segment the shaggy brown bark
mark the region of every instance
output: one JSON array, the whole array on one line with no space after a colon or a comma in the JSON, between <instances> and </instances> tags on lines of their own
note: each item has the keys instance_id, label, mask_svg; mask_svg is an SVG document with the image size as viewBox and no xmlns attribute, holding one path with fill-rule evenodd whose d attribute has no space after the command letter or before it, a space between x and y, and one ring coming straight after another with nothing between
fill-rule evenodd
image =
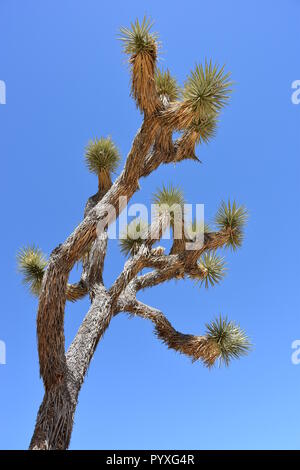
<instances>
[{"instance_id":1,"label":"shaggy brown bark","mask_svg":"<svg viewBox=\"0 0 300 470\"><path fill-rule=\"evenodd\" d=\"M89 253L89 260L85 267L84 273L85 283L91 298L91 306L65 356L66 361L64 373L59 383L54 383L50 389L45 391L45 395L39 410L34 433L29 448L34 450L41 449L66 449L69 444L73 426L73 421L79 394L85 375L98 343L100 339L109 325L112 315L112 310L110 298L103 284L102 273L107 244L107 237L105 233L103 239L96 239Z\"/></svg>"}]
</instances>

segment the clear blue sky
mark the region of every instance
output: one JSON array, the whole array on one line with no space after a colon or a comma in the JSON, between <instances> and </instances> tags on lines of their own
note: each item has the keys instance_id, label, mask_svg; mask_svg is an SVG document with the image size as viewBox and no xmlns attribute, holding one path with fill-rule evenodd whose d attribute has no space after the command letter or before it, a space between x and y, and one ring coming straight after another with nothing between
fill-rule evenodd
<instances>
[{"instance_id":1,"label":"clear blue sky","mask_svg":"<svg viewBox=\"0 0 300 470\"><path fill-rule=\"evenodd\" d=\"M226 253L229 271L222 284L210 290L200 290L189 281L172 282L142 294L140 298L163 310L178 330L202 334L205 323L221 312L240 323L252 338L256 348L249 356L231 364L230 368L210 371L167 349L152 335L152 324L140 319L128 319L125 314L115 318L97 350L81 393L71 444L72 449L159 449L300 448L299 416L300 367L291 363L291 341L300 339L299 290L299 169L300 150L299 137L300 107L291 103L291 83L300 78L299 57L299 24L300 6L298 0L204 1L126 1L111 2L68 0L0 0L0 79L7 83L7 105L0 105L1 199L1 287L0 340L6 341L7 365L0 365L0 448L27 448L43 392L38 373L35 324L37 303L23 287L16 272L15 255L21 245L36 242L47 254L71 232L81 219L85 201L96 189L96 178L86 170L83 159L84 147L90 138L110 134L121 150L124 159L142 119L129 96L129 77L127 65L116 37L119 27L146 13L153 18L163 44L160 64L169 67L182 83L194 64L210 57L221 64L226 63L236 83L230 106L223 112L217 136L210 145L198 148L202 166L190 162L162 168L142 182L142 188L133 202L148 202L153 192L162 182L178 184L183 188L188 202L205 203L206 218L212 218L222 198L232 197L249 207L250 217L243 248L235 254ZM88 300L66 308L66 340L69 344L88 308ZM109 286L124 262L116 242L111 242L105 270L105 280Z\"/></svg>"}]
</instances>

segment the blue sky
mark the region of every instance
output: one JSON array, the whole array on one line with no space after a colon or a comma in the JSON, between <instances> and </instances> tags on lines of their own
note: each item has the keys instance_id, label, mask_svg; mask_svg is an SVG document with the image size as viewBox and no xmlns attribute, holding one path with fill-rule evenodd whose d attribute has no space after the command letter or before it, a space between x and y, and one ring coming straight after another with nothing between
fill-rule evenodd
<instances>
[{"instance_id":1,"label":"blue sky","mask_svg":"<svg viewBox=\"0 0 300 470\"><path fill-rule=\"evenodd\" d=\"M15 255L20 246L34 242L47 254L70 233L80 221L86 199L96 191L96 178L84 166L84 148L90 138L111 135L125 157L142 119L129 95L129 76L127 64L116 37L119 27L146 13L153 18L162 43L160 64L168 67L181 83L195 64L209 58L226 65L236 83L230 106L223 112L217 136L208 146L199 147L197 153L204 164L198 165L191 162L161 168L141 183L141 189L132 202L148 202L153 192L163 183L171 182L182 187L189 203L205 203L206 219L212 218L221 200L230 197L248 206L250 217L243 246L237 253L226 252L229 271L221 285L209 290L200 290L189 281L172 282L143 293L140 298L163 311L178 330L202 334L205 323L221 313L240 323L252 338L255 348L249 356L231 364L230 368L209 371L166 348L154 337L151 324L140 319L129 319L125 314L115 318L97 350L81 393L71 444L71 449L291 449L300 448L299 411L300 365L293 365L291 343L300 338L299 295L299 135L300 107L291 103L291 83L299 78L299 0L203 1L100 2L95 0L0 1L0 79L6 82L7 104L0 106L0 148L2 165L1 194L2 230L0 339L6 343L7 365L0 365L0 449L27 448L43 392L38 373L35 324L37 303L24 288L16 271ZM88 308L88 300L66 307L66 341L69 345ZM105 269L105 281L109 286L125 262L116 242L111 242ZM80 275L75 270L71 276L74 280Z\"/></svg>"}]
</instances>

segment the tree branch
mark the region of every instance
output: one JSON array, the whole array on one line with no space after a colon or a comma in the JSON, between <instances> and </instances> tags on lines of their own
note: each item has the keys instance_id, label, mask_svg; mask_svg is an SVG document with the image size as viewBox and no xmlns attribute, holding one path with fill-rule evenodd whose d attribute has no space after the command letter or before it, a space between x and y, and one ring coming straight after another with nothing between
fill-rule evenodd
<instances>
[{"instance_id":1,"label":"tree branch","mask_svg":"<svg viewBox=\"0 0 300 470\"><path fill-rule=\"evenodd\" d=\"M122 173L100 202L90 210L83 221L68 238L63 245L58 246L51 254L47 269L43 278L42 287L39 302L37 321L38 348L39 354L40 370L46 389L60 381L64 373L65 365L64 340L64 313L66 298L66 291L68 276L75 262L83 256L88 248L96 237L96 223L107 215L107 204L114 205L117 215L119 211L118 201L121 196L126 196L129 200L138 187L139 168L142 164L137 162L138 156L142 163L151 144L148 132L149 130L146 124L137 135L135 139L124 169Z\"/></svg>"},{"instance_id":2,"label":"tree branch","mask_svg":"<svg viewBox=\"0 0 300 470\"><path fill-rule=\"evenodd\" d=\"M202 254L208 251L224 246L228 240L228 234L221 232L213 232L215 233L205 234L205 240L201 249L193 251L194 250L187 250L179 254L172 254L153 257L150 261L142 267L153 267L157 269L140 276L130 276L130 281L123 283L123 291L130 282L131 285L131 289L135 292L146 288L155 286L172 279L177 278L182 278L186 275L191 278L204 279L207 274L206 272L197 262ZM141 270L142 261L141 264L136 272L136 274ZM118 294L120 297L122 289L119 289Z\"/></svg>"},{"instance_id":3,"label":"tree branch","mask_svg":"<svg viewBox=\"0 0 300 470\"><path fill-rule=\"evenodd\" d=\"M87 287L85 283L82 279L77 283L71 284L67 284L66 293L66 299L69 301L74 302L86 296L88 292L88 291Z\"/></svg>"},{"instance_id":4,"label":"tree branch","mask_svg":"<svg viewBox=\"0 0 300 470\"><path fill-rule=\"evenodd\" d=\"M216 360L220 355L219 349L214 342L210 340L205 336L197 336L189 334L184 334L176 330L167 319L162 312L139 301L133 300L124 305L124 309L130 313L152 321L154 325L156 336L169 348L186 355L192 358L193 361L201 360L205 366L210 367L214 364Z\"/></svg>"}]
</instances>

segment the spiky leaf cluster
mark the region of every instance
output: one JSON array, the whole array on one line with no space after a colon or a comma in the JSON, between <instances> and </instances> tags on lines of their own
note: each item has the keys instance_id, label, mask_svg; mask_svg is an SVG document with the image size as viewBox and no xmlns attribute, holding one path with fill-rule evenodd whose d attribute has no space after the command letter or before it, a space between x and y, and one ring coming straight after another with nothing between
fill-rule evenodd
<instances>
[{"instance_id":1,"label":"spiky leaf cluster","mask_svg":"<svg viewBox=\"0 0 300 470\"><path fill-rule=\"evenodd\" d=\"M131 23L130 28L122 27L120 30L121 34L119 38L123 43L123 51L127 54L132 56L136 56L140 53L148 53L152 55L156 55L157 51L157 41L158 37L157 33L151 32L153 24L150 20L144 17L141 23L138 19L133 23Z\"/></svg>"},{"instance_id":2,"label":"spiky leaf cluster","mask_svg":"<svg viewBox=\"0 0 300 470\"><path fill-rule=\"evenodd\" d=\"M110 137L106 138L102 137L98 139L90 140L86 148L86 152L85 157L87 166L90 171L99 175L102 172L112 173L115 172L120 162L120 156L119 152L117 148L113 142Z\"/></svg>"},{"instance_id":3,"label":"spiky leaf cluster","mask_svg":"<svg viewBox=\"0 0 300 470\"><path fill-rule=\"evenodd\" d=\"M130 255L132 256L137 253L140 247L145 241L148 231L148 224L144 221L140 219L135 219L129 223L123 236L120 238L119 243L121 252L126 256Z\"/></svg>"},{"instance_id":4,"label":"spiky leaf cluster","mask_svg":"<svg viewBox=\"0 0 300 470\"><path fill-rule=\"evenodd\" d=\"M226 203L222 201L221 205L216 215L215 220L216 225L221 231L225 231L230 236L226 244L234 250L242 245L244 234L244 227L247 221L248 215L247 209L243 206L238 206L235 201Z\"/></svg>"},{"instance_id":5,"label":"spiky leaf cluster","mask_svg":"<svg viewBox=\"0 0 300 470\"><path fill-rule=\"evenodd\" d=\"M183 207L185 202L182 190L181 189L170 184L171 185L167 186L163 185L162 189L157 190L157 191L153 196L153 200L152 198L153 203L159 205L157 206L166 205L170 207L175 204L179 205Z\"/></svg>"},{"instance_id":6,"label":"spiky leaf cluster","mask_svg":"<svg viewBox=\"0 0 300 470\"><path fill-rule=\"evenodd\" d=\"M21 248L17 255L17 260L18 268L19 272L23 275L23 283L28 286L32 294L38 296L39 294L45 269L47 262L45 255L43 254L41 250L34 246L27 247Z\"/></svg>"},{"instance_id":7,"label":"spiky leaf cluster","mask_svg":"<svg viewBox=\"0 0 300 470\"><path fill-rule=\"evenodd\" d=\"M207 340L213 341L218 347L220 352L219 361L220 365L225 364L227 367L232 359L237 359L244 355L247 355L251 349L251 342L243 329L233 321L229 321L226 316L224 319L221 315L217 319L206 325L207 330L206 333Z\"/></svg>"},{"instance_id":8,"label":"spiky leaf cluster","mask_svg":"<svg viewBox=\"0 0 300 470\"><path fill-rule=\"evenodd\" d=\"M200 281L201 285L204 283L205 287L213 286L218 283L222 280L226 272L226 264L223 257L218 256L215 252L208 252L203 255L198 262L199 267L201 272L201 277Z\"/></svg>"},{"instance_id":9,"label":"spiky leaf cluster","mask_svg":"<svg viewBox=\"0 0 300 470\"><path fill-rule=\"evenodd\" d=\"M230 73L224 73L224 66L219 68L217 64L213 65L212 61L205 61L205 65L197 65L195 69L188 78L185 83L183 91L183 98L190 106L192 111L196 114L197 117L204 117L214 115L217 113L227 104L231 90L232 82L229 81Z\"/></svg>"},{"instance_id":10,"label":"spiky leaf cluster","mask_svg":"<svg viewBox=\"0 0 300 470\"><path fill-rule=\"evenodd\" d=\"M180 220L183 220L184 210L184 206L185 202L182 190L181 189L171 184L168 186L163 185L162 189L157 190L157 191L153 196L152 202L156 205L156 214L168 213L170 217L170 224L173 226L176 217L180 217Z\"/></svg>"},{"instance_id":11,"label":"spiky leaf cluster","mask_svg":"<svg viewBox=\"0 0 300 470\"><path fill-rule=\"evenodd\" d=\"M168 69L164 71L157 69L155 75L155 79L156 89L158 94L162 99L167 98L170 102L178 100L180 96L181 92L180 88L175 78L171 76L170 72Z\"/></svg>"},{"instance_id":12,"label":"spiky leaf cluster","mask_svg":"<svg viewBox=\"0 0 300 470\"><path fill-rule=\"evenodd\" d=\"M215 137L218 123L218 119L216 114L209 114L211 115L204 116L194 120L189 128L197 134L195 144L205 143L207 144L211 139Z\"/></svg>"}]
</instances>

